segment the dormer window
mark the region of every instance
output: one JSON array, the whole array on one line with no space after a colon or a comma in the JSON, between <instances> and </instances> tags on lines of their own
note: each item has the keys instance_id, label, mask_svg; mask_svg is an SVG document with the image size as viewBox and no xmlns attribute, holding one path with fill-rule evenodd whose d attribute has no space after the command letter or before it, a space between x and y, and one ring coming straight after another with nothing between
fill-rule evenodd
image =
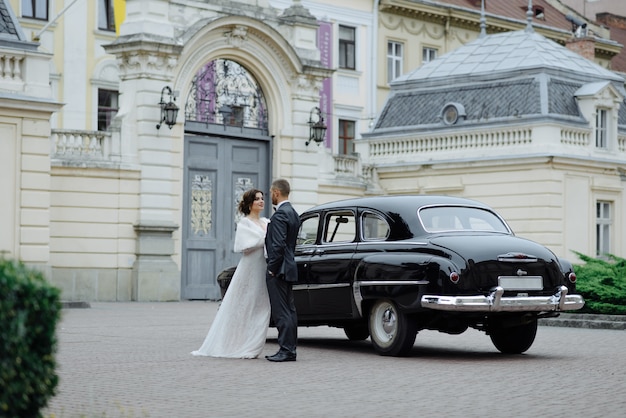
<instances>
[{"instance_id":1,"label":"dormer window","mask_svg":"<svg viewBox=\"0 0 626 418\"><path fill-rule=\"evenodd\" d=\"M447 103L443 108L442 112L441 117L445 125L453 125L457 123L459 119L463 119L467 116L463 105L456 103Z\"/></svg>"},{"instance_id":2,"label":"dormer window","mask_svg":"<svg viewBox=\"0 0 626 418\"><path fill-rule=\"evenodd\" d=\"M582 86L574 93L580 110L580 114L584 117L588 124L590 141L588 143L589 147L599 151L607 151L616 149L618 133L617 114L619 110L620 104L624 98L618 89L608 81L597 82L589 83Z\"/></svg>"},{"instance_id":3,"label":"dormer window","mask_svg":"<svg viewBox=\"0 0 626 418\"><path fill-rule=\"evenodd\" d=\"M544 8L540 6L537 6L533 5L532 8L534 18L540 20L545 20L545 15ZM527 6L521 6L520 8L524 15L526 15L528 8Z\"/></svg>"},{"instance_id":4,"label":"dormer window","mask_svg":"<svg viewBox=\"0 0 626 418\"><path fill-rule=\"evenodd\" d=\"M608 112L607 109L599 108L598 107L596 115L595 136L595 142L597 148L608 149L608 132L607 125L608 127L607 116Z\"/></svg>"}]
</instances>

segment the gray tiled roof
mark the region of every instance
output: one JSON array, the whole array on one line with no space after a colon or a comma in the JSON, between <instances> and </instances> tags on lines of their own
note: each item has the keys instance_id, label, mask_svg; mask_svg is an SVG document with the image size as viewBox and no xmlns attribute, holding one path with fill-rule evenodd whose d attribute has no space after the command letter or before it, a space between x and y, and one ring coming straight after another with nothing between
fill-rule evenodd
<instances>
[{"instance_id":1,"label":"gray tiled roof","mask_svg":"<svg viewBox=\"0 0 626 418\"><path fill-rule=\"evenodd\" d=\"M394 80L394 84L423 79L430 79L487 75L497 72L519 71L531 69L553 69L607 79L620 80L619 76L572 51L532 31L515 31L481 37L465 45Z\"/></svg>"},{"instance_id":2,"label":"gray tiled roof","mask_svg":"<svg viewBox=\"0 0 626 418\"><path fill-rule=\"evenodd\" d=\"M574 93L584 84L580 83L577 83L560 80L551 80L548 84L548 113L553 114L572 116L580 116L579 108L576 101Z\"/></svg>"},{"instance_id":3,"label":"gray tiled roof","mask_svg":"<svg viewBox=\"0 0 626 418\"><path fill-rule=\"evenodd\" d=\"M36 43L27 41L23 31L10 5L7 0L0 0L0 46L21 49L36 50L37 46Z\"/></svg>"},{"instance_id":4,"label":"gray tiled roof","mask_svg":"<svg viewBox=\"0 0 626 418\"><path fill-rule=\"evenodd\" d=\"M532 31L517 31L484 36L416 69L393 81L390 94L373 131L366 135L372 137L390 132L421 131L446 127L443 121L442 112L447 103L456 103L465 110L464 124L482 124L496 122L515 121L521 118L559 118L582 124L586 122L581 114L576 99L576 92L584 86L601 82L610 83L625 96L623 78L566 48ZM626 121L626 105L620 107L618 124L622 127Z\"/></svg>"},{"instance_id":5,"label":"gray tiled roof","mask_svg":"<svg viewBox=\"0 0 626 418\"><path fill-rule=\"evenodd\" d=\"M6 2L6 0L0 0L0 35L3 38L8 38L12 39L17 40L19 39L17 26L10 8Z\"/></svg>"},{"instance_id":6,"label":"gray tiled roof","mask_svg":"<svg viewBox=\"0 0 626 418\"><path fill-rule=\"evenodd\" d=\"M514 80L484 84L477 84L433 90L417 91L396 94L388 102L381 115L377 128L382 128L436 124L441 122L441 112L447 103L455 102L463 105L467 112L466 120L474 121L506 117L512 115L518 116L541 113L539 83L531 79ZM516 98L513 102L510 97Z\"/></svg>"}]
</instances>

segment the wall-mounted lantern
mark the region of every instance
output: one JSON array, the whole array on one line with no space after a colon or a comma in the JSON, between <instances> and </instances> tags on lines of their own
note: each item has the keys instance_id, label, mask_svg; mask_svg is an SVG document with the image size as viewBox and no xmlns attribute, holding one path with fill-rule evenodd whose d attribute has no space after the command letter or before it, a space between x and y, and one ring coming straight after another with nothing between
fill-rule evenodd
<instances>
[{"instance_id":1,"label":"wall-mounted lantern","mask_svg":"<svg viewBox=\"0 0 626 418\"><path fill-rule=\"evenodd\" d=\"M327 129L327 127L324 123L324 119L322 115L321 109L318 107L314 107L310 112L309 122L307 122L310 128L310 133L309 138L306 143L307 147L313 140L319 146L320 143L324 141ZM316 115L316 120L315 122L313 116L314 112Z\"/></svg>"},{"instance_id":2,"label":"wall-mounted lantern","mask_svg":"<svg viewBox=\"0 0 626 418\"><path fill-rule=\"evenodd\" d=\"M161 108L161 117L160 121L156 126L157 129L161 129L160 128L164 122L171 130L174 124L175 125L179 109L174 102L175 98L172 90L169 86L165 86L162 90L161 94L161 98L159 104ZM167 90L169 97L169 101L166 103L164 99L164 95Z\"/></svg>"}]
</instances>

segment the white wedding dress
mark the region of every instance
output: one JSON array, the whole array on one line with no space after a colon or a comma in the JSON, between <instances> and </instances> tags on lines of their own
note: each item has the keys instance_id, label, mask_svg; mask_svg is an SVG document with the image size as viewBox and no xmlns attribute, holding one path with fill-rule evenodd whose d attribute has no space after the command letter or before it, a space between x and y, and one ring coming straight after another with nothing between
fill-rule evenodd
<instances>
[{"instance_id":1,"label":"white wedding dress","mask_svg":"<svg viewBox=\"0 0 626 418\"><path fill-rule=\"evenodd\" d=\"M234 358L257 358L262 351L266 340L270 317L270 305L266 282L266 264L264 249L265 230L249 219L245 217L238 222L235 238L234 251L244 253L238 265L208 333L201 347L191 354L198 356L204 356ZM270 221L266 218L260 218L265 225Z\"/></svg>"}]
</instances>

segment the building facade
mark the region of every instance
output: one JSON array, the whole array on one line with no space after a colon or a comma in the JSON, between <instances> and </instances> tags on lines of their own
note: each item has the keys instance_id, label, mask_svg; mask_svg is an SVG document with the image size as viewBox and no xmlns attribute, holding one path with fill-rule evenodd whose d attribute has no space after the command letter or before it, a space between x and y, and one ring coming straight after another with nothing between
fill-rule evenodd
<instances>
[{"instance_id":1,"label":"building facade","mask_svg":"<svg viewBox=\"0 0 626 418\"><path fill-rule=\"evenodd\" d=\"M358 148L365 163L375 171L379 187L387 193L433 193L472 197L498 208L517 234L545 244L562 257L577 260L575 252L600 256L610 253L622 254L624 246L624 174L626 167L626 122L624 79L534 32L530 23L526 30L483 36L395 80L390 95L373 131L365 135Z\"/></svg>"},{"instance_id":2,"label":"building facade","mask_svg":"<svg viewBox=\"0 0 626 418\"><path fill-rule=\"evenodd\" d=\"M293 188L291 199L298 210L335 199L371 194L442 193L481 199L504 211L516 231L552 247L559 255L570 256L572 248L590 254L594 248L595 202L612 203L609 240L613 254L623 252L621 215L624 210L621 179L621 132L619 80L611 79L609 85L583 88L577 97L581 112L573 127L558 120L543 124L501 121L517 145L506 152L525 152L524 141L541 132L551 138L564 128L569 139L557 141L550 147L580 145L577 152L594 163L576 164L546 154L508 164L498 163L501 125L477 125L475 134L460 138L450 130L444 139L418 131L413 137L430 136L431 145L408 149L398 134L381 129L381 111L388 108L396 81L479 38L482 20L489 35L524 29L528 2L490 0L481 20L480 1L310 1L264 0L246 1L126 0L123 24L115 25L114 1L43 1L2 0L15 11L13 21L23 29L23 42L37 45L36 52L48 60L47 112L38 114L37 146L28 147L17 129L11 155L36 148L35 157L22 157L4 170L19 180L9 189L14 197L2 209L13 216L1 250L43 268L66 300L166 300L219 298L216 273L238 261L232 250L238 197L251 186L267 191L273 178L288 178ZM621 47L595 26L595 36L574 37L570 22L547 0L536 0L532 10L537 34L563 44L582 45L593 65L606 70ZM605 102L611 158L590 151L596 106ZM434 145L451 139L478 144L479 153L469 162L466 150ZM571 166L574 182L554 181L557 172L546 167ZM312 126L322 122L328 129L319 142L311 136ZM588 192L562 202L564 189L577 191L586 183ZM528 188L518 200L501 192L515 187ZM546 190L523 186L529 172ZM165 112L174 106L178 117L169 125ZM4 80L0 90L14 96ZM576 227L584 216L585 230Z\"/></svg>"},{"instance_id":3,"label":"building facade","mask_svg":"<svg viewBox=\"0 0 626 418\"><path fill-rule=\"evenodd\" d=\"M333 159L338 143L329 139L341 129L343 150L353 149L355 125L366 124L373 119L365 77L371 22L371 6L358 1L321 5L319 19L298 2L240 1L199 2L152 0L126 0L124 22L115 32L113 2L28 2L10 1L27 36L52 55L49 74L53 98L65 104L51 119L49 164L41 164L49 173L50 202L44 202L49 240L42 244L41 258L27 261L45 266L51 281L62 289L65 300L166 300L219 298L216 273L238 261L231 248L237 216L234 209L242 191L252 186L268 191L272 178L285 177L292 183L292 199L301 210L318 203L324 188L336 197L345 195L335 181L337 164L352 193L362 193L364 183L357 175L357 158ZM319 144L310 138L310 126L322 117L327 125L326 137ZM179 109L177 120L170 127L162 118L163 105L171 102ZM7 250L11 257L23 258L23 251Z\"/></svg>"}]
</instances>

